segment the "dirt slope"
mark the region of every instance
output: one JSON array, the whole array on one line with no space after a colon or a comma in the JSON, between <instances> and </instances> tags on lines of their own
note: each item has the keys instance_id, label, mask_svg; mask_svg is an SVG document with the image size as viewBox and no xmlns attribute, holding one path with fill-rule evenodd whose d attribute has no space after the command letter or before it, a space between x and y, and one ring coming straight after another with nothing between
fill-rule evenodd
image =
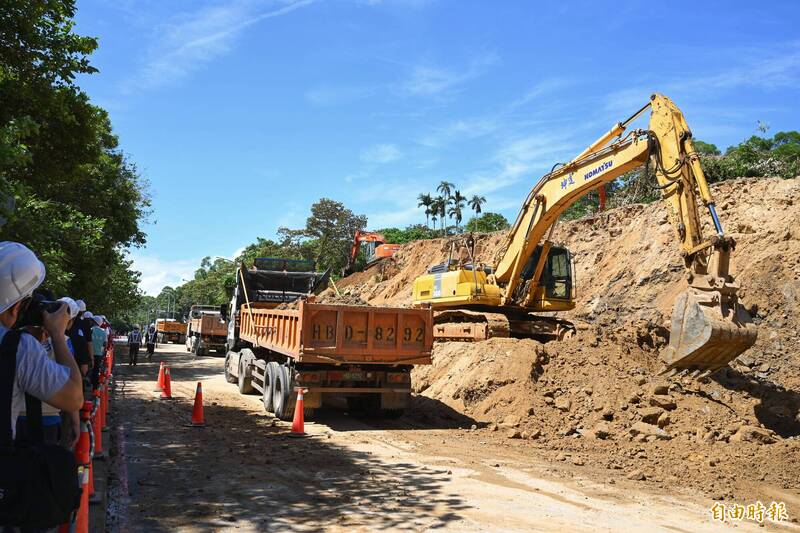
<instances>
[{"instance_id":1,"label":"dirt slope","mask_svg":"<svg viewBox=\"0 0 800 533\"><path fill-rule=\"evenodd\" d=\"M737 241L733 269L742 287L741 296L760 329L756 346L710 380L661 379L654 376L660 366L658 351L666 343L666 324L675 295L684 288L684 268L663 203L626 206L590 218L559 224L554 239L567 245L577 257L578 306L568 315L580 328L575 339L543 345L531 340L495 339L476 344L446 343L435 346L434 365L414 370L414 386L420 394L488 425L514 437L529 437L529 444L562 460L597 461L636 477L679 480L715 495L766 496L800 490L800 440L800 342L798 338L800 279L800 180L744 179L726 182L713 188L723 226ZM442 258L442 239L405 245L392 261L342 280L338 287L373 304L409 305L411 281ZM493 234L480 237L477 252L479 259L491 264L505 235Z\"/></svg>"}]
</instances>

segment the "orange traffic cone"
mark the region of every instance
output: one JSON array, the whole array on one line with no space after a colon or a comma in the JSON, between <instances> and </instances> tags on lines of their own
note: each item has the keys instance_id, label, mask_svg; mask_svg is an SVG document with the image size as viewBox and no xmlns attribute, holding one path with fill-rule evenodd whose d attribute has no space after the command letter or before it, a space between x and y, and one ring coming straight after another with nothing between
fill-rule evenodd
<instances>
[{"instance_id":1,"label":"orange traffic cone","mask_svg":"<svg viewBox=\"0 0 800 533\"><path fill-rule=\"evenodd\" d=\"M297 388L297 398L292 426L290 436L295 437L302 437L307 436L304 430L304 401L303 394L308 390L300 388Z\"/></svg>"},{"instance_id":2,"label":"orange traffic cone","mask_svg":"<svg viewBox=\"0 0 800 533\"><path fill-rule=\"evenodd\" d=\"M105 459L105 454L103 449L102 436L102 430L103 426L102 417L102 401L100 398L100 391L96 389L93 393L98 403L98 407L94 411L92 422L92 429L94 441L93 457L97 459Z\"/></svg>"},{"instance_id":3,"label":"orange traffic cone","mask_svg":"<svg viewBox=\"0 0 800 533\"><path fill-rule=\"evenodd\" d=\"M156 387L156 391L163 391L165 382L165 365L162 360L160 367Z\"/></svg>"},{"instance_id":4,"label":"orange traffic cone","mask_svg":"<svg viewBox=\"0 0 800 533\"><path fill-rule=\"evenodd\" d=\"M92 406L91 402L85 402L80 412L81 426L80 436L75 448L75 458L79 466L79 476L82 489L80 501L80 505L76 513L73 523L59 526L59 533L75 532L76 533L88 533L89 480L89 470L91 462L91 448L89 430L89 422L91 418L91 412Z\"/></svg>"},{"instance_id":5,"label":"orange traffic cone","mask_svg":"<svg viewBox=\"0 0 800 533\"><path fill-rule=\"evenodd\" d=\"M161 395L161 399L172 399L171 390L171 385L170 370L168 366L165 366L164 373L164 384Z\"/></svg>"},{"instance_id":6,"label":"orange traffic cone","mask_svg":"<svg viewBox=\"0 0 800 533\"><path fill-rule=\"evenodd\" d=\"M200 427L205 426L203 402L202 391L202 387L201 382L198 382L197 385L195 398L191 421L192 426Z\"/></svg>"}]
</instances>

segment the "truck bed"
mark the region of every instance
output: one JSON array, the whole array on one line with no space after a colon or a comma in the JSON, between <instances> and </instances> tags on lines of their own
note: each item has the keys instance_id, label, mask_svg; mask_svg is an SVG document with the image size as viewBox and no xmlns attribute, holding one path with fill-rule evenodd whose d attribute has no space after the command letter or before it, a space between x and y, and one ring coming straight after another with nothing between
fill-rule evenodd
<instances>
[{"instance_id":1,"label":"truck bed","mask_svg":"<svg viewBox=\"0 0 800 533\"><path fill-rule=\"evenodd\" d=\"M218 316L210 315L204 315L199 318L192 318L190 321L190 330L204 336L216 336L225 337L227 334L227 322L221 321Z\"/></svg>"},{"instance_id":2,"label":"truck bed","mask_svg":"<svg viewBox=\"0 0 800 533\"><path fill-rule=\"evenodd\" d=\"M268 349L294 359L299 363L339 364L348 363L400 364L405 365L430 364L433 340L432 329L433 316L431 309L414 309L309 303L301 300L297 309L270 309L262 307L259 303L243 305L240 310L240 338L256 347Z\"/></svg>"}]
</instances>

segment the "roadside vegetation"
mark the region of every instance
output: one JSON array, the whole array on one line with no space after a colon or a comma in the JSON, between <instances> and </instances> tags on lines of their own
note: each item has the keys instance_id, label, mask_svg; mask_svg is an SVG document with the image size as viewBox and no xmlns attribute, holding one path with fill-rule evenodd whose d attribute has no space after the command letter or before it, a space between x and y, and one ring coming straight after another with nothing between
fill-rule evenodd
<instances>
[{"instance_id":1,"label":"roadside vegetation","mask_svg":"<svg viewBox=\"0 0 800 533\"><path fill-rule=\"evenodd\" d=\"M0 238L25 243L47 264L47 287L57 294L81 294L92 309L104 309L112 316L137 305L139 274L133 270L125 250L146 243L141 224L149 212L148 186L121 148L105 110L93 104L76 83L77 76L96 73L88 58L99 47L96 38L77 35L73 30L74 1L11 0L4 3L0 20Z\"/></svg>"}]
</instances>

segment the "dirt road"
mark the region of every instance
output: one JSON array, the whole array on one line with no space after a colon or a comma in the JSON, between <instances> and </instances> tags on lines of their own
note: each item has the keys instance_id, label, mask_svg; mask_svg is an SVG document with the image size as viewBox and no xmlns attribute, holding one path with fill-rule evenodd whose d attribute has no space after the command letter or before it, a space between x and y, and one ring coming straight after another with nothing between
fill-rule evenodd
<instances>
[{"instance_id":1,"label":"dirt road","mask_svg":"<svg viewBox=\"0 0 800 533\"><path fill-rule=\"evenodd\" d=\"M607 469L571 460L551 464L537 457L536 450L489 428L472 429L469 419L458 420L453 428L424 422L425 404L416 404L414 412L394 422L364 420L342 412L322 412L306 429L312 436L305 439L288 438L289 424L276 421L264 411L259 396L240 396L236 386L224 382L221 357L192 358L181 346L162 345L153 362L131 367L117 362L112 471L108 527L113 531L316 531L427 530L482 531L718 531L724 526L712 519L710 509L715 502L676 487L665 491L662 485L611 475ZM203 381L207 428L188 427L196 381ZM160 360L170 362L174 400L159 400L154 385ZM765 523L767 530L800 531L796 523ZM755 521L734 522L740 531L763 531ZM798 501L788 501L790 519Z\"/></svg>"}]
</instances>

